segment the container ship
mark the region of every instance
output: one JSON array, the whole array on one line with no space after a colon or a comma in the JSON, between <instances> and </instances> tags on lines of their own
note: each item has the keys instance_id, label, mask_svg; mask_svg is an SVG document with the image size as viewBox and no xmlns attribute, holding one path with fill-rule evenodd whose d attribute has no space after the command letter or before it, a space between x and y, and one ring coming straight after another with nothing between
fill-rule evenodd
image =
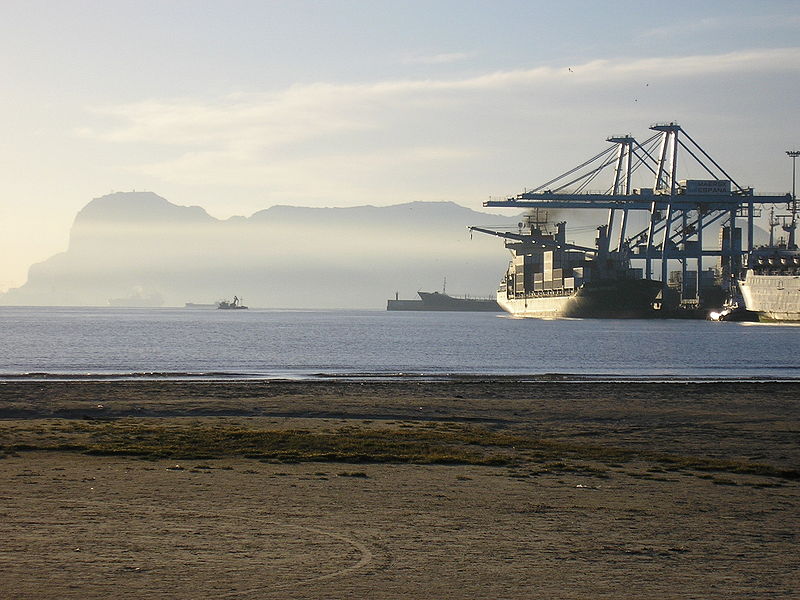
<instances>
[{"instance_id":1,"label":"container ship","mask_svg":"<svg viewBox=\"0 0 800 600\"><path fill-rule=\"evenodd\" d=\"M557 223L553 231L545 219L540 222L537 211L535 215L526 217L517 232L507 232L475 227L470 230L502 237L512 256L508 269L497 292L497 304L513 316L541 318L644 318L657 315L653 305L661 289L661 282L643 278L641 269L631 268L628 258L618 251L608 251L607 226L598 227L595 249L566 242L566 222Z\"/></svg>"}]
</instances>

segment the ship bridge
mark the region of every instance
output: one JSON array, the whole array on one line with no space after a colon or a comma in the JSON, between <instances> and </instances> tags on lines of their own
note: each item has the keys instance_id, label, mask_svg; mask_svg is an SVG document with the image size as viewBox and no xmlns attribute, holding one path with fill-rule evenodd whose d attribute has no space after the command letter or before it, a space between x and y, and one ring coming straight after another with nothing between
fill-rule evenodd
<instances>
[{"instance_id":1,"label":"ship bridge","mask_svg":"<svg viewBox=\"0 0 800 600\"><path fill-rule=\"evenodd\" d=\"M742 257L753 248L754 222L764 204L791 203L791 194L775 196L755 194L752 188L742 187L676 123L651 125L652 136L640 143L629 134L607 137L610 145L590 159L533 189L512 197L485 201L483 206L522 209L603 209L608 211L600 253L616 251L644 264L645 278L654 278L654 271L660 270L663 298L667 292L670 260L679 263L681 276L680 303L685 306L696 305L699 300L704 261L721 261L722 287L729 293L735 288L735 278L742 264ZM704 179L679 178L679 163L702 169ZM608 181L609 173L612 181L602 191L590 191L589 187L602 180ZM642 180L642 175L651 182L647 187L633 187L634 176ZM692 287L687 285L690 266L697 268ZM742 236L742 225L746 226L746 236Z\"/></svg>"}]
</instances>

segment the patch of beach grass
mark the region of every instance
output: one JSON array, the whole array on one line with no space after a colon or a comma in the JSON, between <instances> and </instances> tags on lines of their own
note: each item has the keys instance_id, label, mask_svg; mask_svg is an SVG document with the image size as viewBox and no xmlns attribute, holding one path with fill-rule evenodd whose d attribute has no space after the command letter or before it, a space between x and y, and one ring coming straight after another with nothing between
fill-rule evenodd
<instances>
[{"instance_id":1,"label":"patch of beach grass","mask_svg":"<svg viewBox=\"0 0 800 600\"><path fill-rule=\"evenodd\" d=\"M403 423L393 426L359 423L332 429L284 429L250 423L212 420L173 421L139 418L127 418L116 420L39 420L0 423L0 455L41 450L103 455L136 456L149 459L206 460L230 457L247 457L265 462L284 463L310 462L448 464L521 467L527 465L537 473L571 473L607 478L609 469L617 470L635 464L649 472L637 474L661 480L668 472L682 472L712 478L714 473L799 480L800 471L747 461L644 451L625 447L582 443L515 434L473 425L447 422Z\"/></svg>"},{"instance_id":2,"label":"patch of beach grass","mask_svg":"<svg viewBox=\"0 0 800 600\"><path fill-rule=\"evenodd\" d=\"M74 452L98 455L122 455L143 457L205 460L230 456L285 462L388 462L430 464L506 464L512 458L491 452L474 450L470 446L471 438L463 433L439 434L433 431L364 428L349 426L335 431L322 431L249 428L244 426L198 422L187 424L163 423L156 420L121 419L116 421L69 421L47 424L48 436L40 438L33 423L27 435L17 435L25 440L5 445L4 450L17 452L39 450Z\"/></svg>"},{"instance_id":3,"label":"patch of beach grass","mask_svg":"<svg viewBox=\"0 0 800 600\"><path fill-rule=\"evenodd\" d=\"M338 472L338 477L343 477L364 478L368 478L367 472L359 471L354 471L350 472L346 471Z\"/></svg>"}]
</instances>

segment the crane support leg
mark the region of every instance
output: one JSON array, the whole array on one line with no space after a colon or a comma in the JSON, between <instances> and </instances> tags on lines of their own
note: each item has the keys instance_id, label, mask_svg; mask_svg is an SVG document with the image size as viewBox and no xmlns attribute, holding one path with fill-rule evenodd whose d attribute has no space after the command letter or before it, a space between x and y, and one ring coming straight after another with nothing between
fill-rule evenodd
<instances>
[{"instance_id":1,"label":"crane support leg","mask_svg":"<svg viewBox=\"0 0 800 600\"><path fill-rule=\"evenodd\" d=\"M663 296L664 298L666 295L668 284L668 277L669 233L671 228L672 218L672 204L670 203L667 208L667 213L662 245L662 252L661 265L662 277L661 275Z\"/></svg>"},{"instance_id":2,"label":"crane support leg","mask_svg":"<svg viewBox=\"0 0 800 600\"><path fill-rule=\"evenodd\" d=\"M697 294L698 302L700 299L700 293L701 285L700 283L703 266L702 258L703 254L703 239L702 234L704 225L702 221L703 217L703 212L702 207L698 205L697 210L698 214L697 221L697 242L698 246L697 263L697 280L696 284L697 288Z\"/></svg>"}]
</instances>

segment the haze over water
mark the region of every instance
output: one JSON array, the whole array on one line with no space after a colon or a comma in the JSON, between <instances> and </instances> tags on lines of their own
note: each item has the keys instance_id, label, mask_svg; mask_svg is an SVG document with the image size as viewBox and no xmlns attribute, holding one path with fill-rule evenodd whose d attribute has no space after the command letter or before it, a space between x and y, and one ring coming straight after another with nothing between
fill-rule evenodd
<instances>
[{"instance_id":1,"label":"haze over water","mask_svg":"<svg viewBox=\"0 0 800 600\"><path fill-rule=\"evenodd\" d=\"M800 364L800 337L796 326L673 320L554 320L514 319L501 314L465 313L413 313L374 311L236 311L163 309L2 307L0 311L0 378L29 377L33 374L83 376L155 376L162 377L211 376L237 378L307 378L322 375L346 376L451 375L526 375L557 374L652 379L744 378L776 379L797 377Z\"/></svg>"}]
</instances>

